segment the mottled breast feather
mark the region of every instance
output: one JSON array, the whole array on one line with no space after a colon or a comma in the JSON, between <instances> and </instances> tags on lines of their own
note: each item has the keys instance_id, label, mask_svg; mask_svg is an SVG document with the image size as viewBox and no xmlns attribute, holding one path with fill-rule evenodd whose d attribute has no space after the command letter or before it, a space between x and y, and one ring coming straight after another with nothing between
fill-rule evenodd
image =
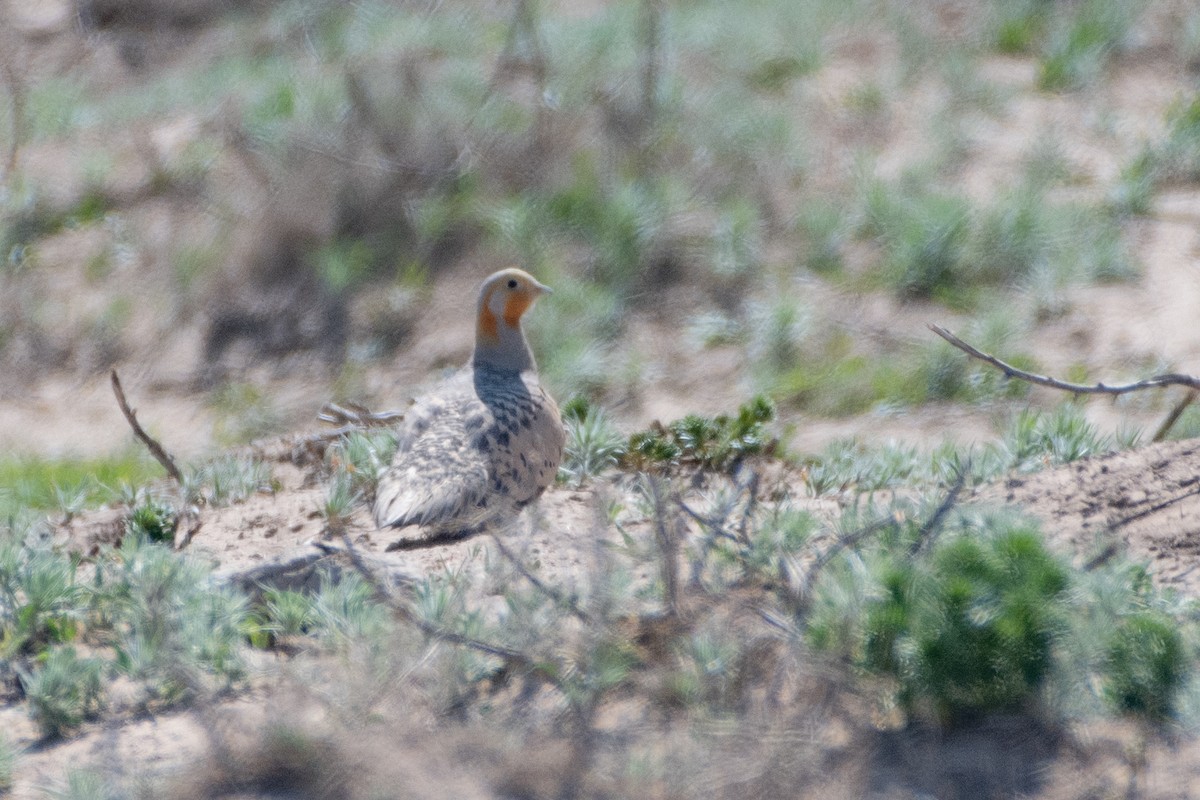
<instances>
[{"instance_id":1,"label":"mottled breast feather","mask_svg":"<svg viewBox=\"0 0 1200 800\"><path fill-rule=\"evenodd\" d=\"M480 366L463 371L410 409L392 465L379 479L374 507L375 522L380 527L426 526L434 534L467 531L514 512L541 494L554 481L566 441L557 406L530 371L519 373Z\"/></svg>"}]
</instances>

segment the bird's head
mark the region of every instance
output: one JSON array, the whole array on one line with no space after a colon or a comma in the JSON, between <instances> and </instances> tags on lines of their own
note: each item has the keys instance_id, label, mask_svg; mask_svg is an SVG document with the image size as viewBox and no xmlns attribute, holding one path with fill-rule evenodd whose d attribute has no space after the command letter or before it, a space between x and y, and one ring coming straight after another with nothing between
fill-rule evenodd
<instances>
[{"instance_id":1,"label":"bird's head","mask_svg":"<svg viewBox=\"0 0 1200 800\"><path fill-rule=\"evenodd\" d=\"M524 361L529 352L520 327L520 321L523 315L542 294L551 292L550 288L542 284L526 272L516 268L509 268L494 273L485 280L480 289L478 307L476 349L475 361L485 360L497 366L511 366ZM532 357L528 356L529 365L519 364L521 370L532 366Z\"/></svg>"},{"instance_id":2,"label":"bird's head","mask_svg":"<svg viewBox=\"0 0 1200 800\"><path fill-rule=\"evenodd\" d=\"M494 273L485 280L480 291L478 311L478 331L480 336L499 342L502 328L519 329L521 317L533 304L539 296L551 290L524 271L516 268L509 268Z\"/></svg>"}]
</instances>

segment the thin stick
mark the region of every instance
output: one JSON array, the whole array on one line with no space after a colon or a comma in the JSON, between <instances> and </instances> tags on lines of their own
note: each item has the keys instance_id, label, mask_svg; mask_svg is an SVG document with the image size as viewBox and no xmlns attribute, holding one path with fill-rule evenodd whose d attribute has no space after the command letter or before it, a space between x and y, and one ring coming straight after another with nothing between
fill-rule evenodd
<instances>
[{"instance_id":1,"label":"thin stick","mask_svg":"<svg viewBox=\"0 0 1200 800\"><path fill-rule=\"evenodd\" d=\"M1172 409L1153 436L1152 442L1160 442L1164 440L1169 432L1189 405L1197 398L1197 391L1193 389L1188 392Z\"/></svg>"},{"instance_id":2,"label":"thin stick","mask_svg":"<svg viewBox=\"0 0 1200 800\"><path fill-rule=\"evenodd\" d=\"M491 538L501 554L517 571L524 578L539 591L548 597L557 604L565 608L574 616L584 623L590 623L591 619L587 612L580 608L575 599L567 596L556 588L547 584L531 572L517 556L503 544L498 535L492 534Z\"/></svg>"},{"instance_id":3,"label":"thin stick","mask_svg":"<svg viewBox=\"0 0 1200 800\"><path fill-rule=\"evenodd\" d=\"M1096 394L1119 395L1141 390L1176 385L1183 386L1193 389L1200 389L1200 378L1182 373L1167 373L1131 383L1111 385L1100 383L1090 385L1072 383L1022 370L989 354L983 352L963 341L941 326L929 324L929 329L952 345L972 357L985 362L999 369L1009 378L1014 378L1037 385L1078 394Z\"/></svg>"},{"instance_id":4,"label":"thin stick","mask_svg":"<svg viewBox=\"0 0 1200 800\"><path fill-rule=\"evenodd\" d=\"M162 465L169 475L178 484L182 486L184 479L173 459L156 440L149 435L141 426L137 420L135 413L129 406L120 383L118 375L115 369L111 373L111 384L118 403L121 410L137 438L142 441L156 460Z\"/></svg>"},{"instance_id":5,"label":"thin stick","mask_svg":"<svg viewBox=\"0 0 1200 800\"><path fill-rule=\"evenodd\" d=\"M335 425L359 427L380 427L393 425L403 420L405 416L403 412L372 412L360 405L352 403L342 406L332 402L328 402L323 406L318 415L320 421Z\"/></svg>"},{"instance_id":6,"label":"thin stick","mask_svg":"<svg viewBox=\"0 0 1200 800\"><path fill-rule=\"evenodd\" d=\"M647 475L646 479L654 507L655 538L660 551L662 580L664 584L664 598L667 614L673 617L678 615L679 605L677 552L678 534L674 515L668 520L668 510L662 487L658 478Z\"/></svg>"},{"instance_id":7,"label":"thin stick","mask_svg":"<svg viewBox=\"0 0 1200 800\"><path fill-rule=\"evenodd\" d=\"M560 688L554 677L552 668L537 661L527 654L501 645L488 642L448 630L421 618L416 611L394 595L368 565L344 529L341 536L345 553L356 570L368 583L378 597L403 621L414 626L424 634L436 640L462 646L500 659L508 663L540 674L550 679L552 684Z\"/></svg>"},{"instance_id":8,"label":"thin stick","mask_svg":"<svg viewBox=\"0 0 1200 800\"><path fill-rule=\"evenodd\" d=\"M958 497L965 485L969 466L959 472L954 483L943 500L930 518L921 526L916 539L910 547L909 554L914 555L930 543L939 531L946 517L956 504Z\"/></svg>"}]
</instances>

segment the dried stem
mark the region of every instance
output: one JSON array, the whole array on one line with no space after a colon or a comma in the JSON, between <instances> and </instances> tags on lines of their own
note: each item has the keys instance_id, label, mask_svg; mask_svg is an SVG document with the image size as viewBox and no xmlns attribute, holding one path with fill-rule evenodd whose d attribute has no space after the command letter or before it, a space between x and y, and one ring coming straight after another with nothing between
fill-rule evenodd
<instances>
[{"instance_id":1,"label":"dried stem","mask_svg":"<svg viewBox=\"0 0 1200 800\"><path fill-rule=\"evenodd\" d=\"M119 406L123 414L139 440L143 442L155 459L162 465L169 475L178 485L182 485L184 480L182 475L174 460L155 439L145 431L137 420L135 413L128 404L115 369L111 373L111 384Z\"/></svg>"},{"instance_id":2,"label":"dried stem","mask_svg":"<svg viewBox=\"0 0 1200 800\"><path fill-rule=\"evenodd\" d=\"M1077 384L1033 373L1020 369L978 349L960 339L944 328L935 324L929 324L929 329L952 345L972 357L990 364L1003 372L1006 377L1014 378L1037 385L1078 394L1096 394L1119 395L1142 390L1176 385L1190 388L1194 390L1200 389L1200 378L1182 373L1167 373L1131 383L1108 385L1103 383L1091 384Z\"/></svg>"},{"instance_id":3,"label":"dried stem","mask_svg":"<svg viewBox=\"0 0 1200 800\"><path fill-rule=\"evenodd\" d=\"M676 516L670 513L659 478L648 475L645 478L654 507L655 537L660 551L664 597L667 613L671 616L676 616L679 610L678 571L678 537Z\"/></svg>"},{"instance_id":4,"label":"dried stem","mask_svg":"<svg viewBox=\"0 0 1200 800\"><path fill-rule=\"evenodd\" d=\"M492 539L502 556L512 564L519 574L540 592L548 597L555 603L567 609L571 614L584 623L590 623L591 617L578 604L573 598L565 596L561 591L547 584L531 572L521 560L510 550L504 545L499 536L492 534Z\"/></svg>"},{"instance_id":5,"label":"dried stem","mask_svg":"<svg viewBox=\"0 0 1200 800\"><path fill-rule=\"evenodd\" d=\"M345 427L351 430L357 427L385 427L393 425L403 420L405 416L403 412L372 412L368 409L356 403L348 403L344 406L329 401L323 406L318 414L318 420L331 424ZM333 433L340 435L343 431L339 430Z\"/></svg>"},{"instance_id":6,"label":"dried stem","mask_svg":"<svg viewBox=\"0 0 1200 800\"><path fill-rule=\"evenodd\" d=\"M392 593L372 568L368 566L344 529L341 535L344 551L353 566L372 588L379 599L385 603L399 619L414 626L427 636L448 643L462 646L500 659L509 664L521 667L549 678L554 685L558 685L546 665L541 664L527 654L507 647L449 631L422 618L411 608Z\"/></svg>"},{"instance_id":7,"label":"dried stem","mask_svg":"<svg viewBox=\"0 0 1200 800\"><path fill-rule=\"evenodd\" d=\"M1153 442L1160 442L1164 440L1169 432L1178 420L1186 408L1194 402L1197 396L1197 391L1193 389L1188 392L1172 409L1156 431L1152 439Z\"/></svg>"}]
</instances>

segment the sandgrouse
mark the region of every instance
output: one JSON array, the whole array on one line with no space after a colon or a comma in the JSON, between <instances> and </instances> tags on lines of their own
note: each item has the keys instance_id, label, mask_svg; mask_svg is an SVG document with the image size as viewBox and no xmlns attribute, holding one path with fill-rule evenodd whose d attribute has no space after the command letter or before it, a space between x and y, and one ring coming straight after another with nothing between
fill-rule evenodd
<instances>
[{"instance_id":1,"label":"sandgrouse","mask_svg":"<svg viewBox=\"0 0 1200 800\"><path fill-rule=\"evenodd\" d=\"M534 358L520 325L521 318L540 295L551 290L520 269L506 269L493 274L483 282L478 298L475 349L467 367L409 408L392 465L379 477L373 511L379 528L420 525L431 538L467 535L497 521L512 517L555 480L566 437L556 403L539 384Z\"/></svg>"}]
</instances>

